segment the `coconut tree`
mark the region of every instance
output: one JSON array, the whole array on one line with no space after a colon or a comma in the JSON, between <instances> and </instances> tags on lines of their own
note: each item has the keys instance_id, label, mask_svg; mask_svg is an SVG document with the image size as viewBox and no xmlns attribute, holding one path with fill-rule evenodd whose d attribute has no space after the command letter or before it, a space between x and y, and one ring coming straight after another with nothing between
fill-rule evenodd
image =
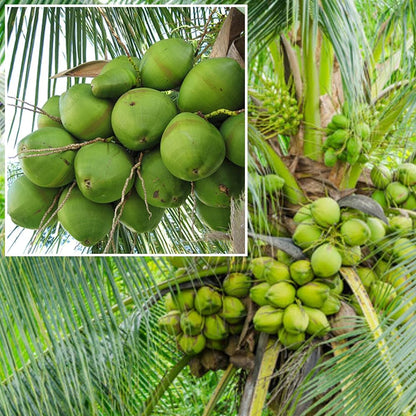
<instances>
[{"instance_id":1,"label":"coconut tree","mask_svg":"<svg viewBox=\"0 0 416 416\"><path fill-rule=\"evenodd\" d=\"M286 261L302 252L290 239L298 224L293 215L310 202L328 196L357 215L383 216L398 211L412 217L412 210L391 206L384 209L367 198L375 189L367 169L380 164L395 168L413 152L415 96L412 86L414 75L414 7L412 2L373 4L357 2L249 2L250 44L249 173L250 250L248 259L208 260L116 259L3 259L1 276L2 310L3 386L0 403L4 414L212 414L225 415L309 414L410 415L415 413L414 287L415 283L414 247L397 261L391 249L406 234L390 233L388 239L364 248L364 263L381 275L396 271L397 290L409 306L403 314L401 304L382 305L378 294L358 272L358 266L342 268L344 312L337 332L305 340L295 352L285 347L278 337L254 330L252 320L256 306L249 302L247 317L238 343L240 347L226 362L211 365L225 370L205 373L198 366L199 358L179 351L175 339L159 329L157 322L167 312L163 297L205 287L220 287L225 291L225 279L234 272L257 277L258 258ZM328 126L336 114L347 118L347 137L361 137L358 158L352 144L334 148L326 142L335 130ZM371 129L368 137L362 128L358 134L357 124L364 123ZM378 271L387 253L389 257L385 272ZM405 237L414 244L413 229ZM335 158L329 158L328 148L334 149ZM354 193L362 196L348 199Z\"/></svg>"}]
</instances>

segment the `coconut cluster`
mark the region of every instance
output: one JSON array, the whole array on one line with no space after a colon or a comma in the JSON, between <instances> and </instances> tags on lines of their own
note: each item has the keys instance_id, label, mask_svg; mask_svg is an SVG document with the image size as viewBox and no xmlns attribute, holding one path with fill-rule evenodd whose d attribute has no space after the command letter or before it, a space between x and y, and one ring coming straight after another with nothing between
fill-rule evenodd
<instances>
[{"instance_id":1,"label":"coconut cluster","mask_svg":"<svg viewBox=\"0 0 416 416\"><path fill-rule=\"evenodd\" d=\"M416 210L416 165L409 163L404 163L399 165L396 169L392 170L382 165L374 166L371 171L370 176L373 183L376 188L371 197L378 202L384 209L392 207L398 207L410 210Z\"/></svg>"},{"instance_id":2,"label":"coconut cluster","mask_svg":"<svg viewBox=\"0 0 416 416\"><path fill-rule=\"evenodd\" d=\"M253 259L250 264L250 268L258 283L253 286L250 291L250 297L259 307L254 316L253 321L255 329L262 332L278 335L279 341L289 349L297 349L305 340L308 335L315 336L324 336L331 328L327 316L335 314L339 311L341 304L339 297L343 289L343 283L339 275L331 276L331 279L322 279L315 275L312 268L311 261L307 260L290 261L283 262L271 257L259 257Z\"/></svg>"},{"instance_id":3,"label":"coconut cluster","mask_svg":"<svg viewBox=\"0 0 416 416\"><path fill-rule=\"evenodd\" d=\"M221 287L205 285L197 289L183 290L175 294L168 293L165 298L167 313L159 319L159 327L170 335L174 337L180 350L187 355L202 357L202 364L206 363L205 370L211 370L208 363L213 356L222 357L221 362L228 365L228 357L235 353L239 339L247 313L247 299L252 283L252 277L243 273L235 272L227 275L224 279Z\"/></svg>"},{"instance_id":4,"label":"coconut cluster","mask_svg":"<svg viewBox=\"0 0 416 416\"><path fill-rule=\"evenodd\" d=\"M9 186L8 212L13 221L22 227L35 229L43 226L52 213L58 213L47 224L58 221L77 240L87 247L104 239L112 227L115 207L123 200L121 222L136 233L148 232L156 228L168 208L176 208L183 204L194 188L196 199L196 211L202 222L216 230L227 231L230 221L230 201L241 193L244 183L245 146L245 120L244 113L227 117L222 110L235 111L244 108L244 71L236 61L230 58L214 58L204 60L194 65L194 51L191 44L181 39L173 38L159 41L149 47L141 60L133 57L120 56L107 63L90 84L75 84L60 96L52 96L43 107L45 113L38 117L38 128L18 143L19 160L24 174Z\"/></svg>"},{"instance_id":5,"label":"coconut cluster","mask_svg":"<svg viewBox=\"0 0 416 416\"><path fill-rule=\"evenodd\" d=\"M334 166L337 160L351 164L367 162L368 158L366 154L370 149L371 144L369 140L371 132L370 126L366 122L362 121L357 123L352 123L350 119L344 114L335 114L327 126L327 138L324 144L324 162L326 166L330 167Z\"/></svg>"}]
</instances>

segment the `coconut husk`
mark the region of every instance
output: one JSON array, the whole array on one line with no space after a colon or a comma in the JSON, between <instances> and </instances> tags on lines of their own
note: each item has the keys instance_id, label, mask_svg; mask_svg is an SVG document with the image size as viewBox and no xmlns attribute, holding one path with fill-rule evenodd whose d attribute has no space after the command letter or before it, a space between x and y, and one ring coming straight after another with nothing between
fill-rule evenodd
<instances>
[{"instance_id":1,"label":"coconut husk","mask_svg":"<svg viewBox=\"0 0 416 416\"><path fill-rule=\"evenodd\" d=\"M202 353L201 359L201 363L203 367L207 370L214 370L212 371L222 370L226 369L229 363L229 358L224 352L216 350L210 349L205 349Z\"/></svg>"}]
</instances>

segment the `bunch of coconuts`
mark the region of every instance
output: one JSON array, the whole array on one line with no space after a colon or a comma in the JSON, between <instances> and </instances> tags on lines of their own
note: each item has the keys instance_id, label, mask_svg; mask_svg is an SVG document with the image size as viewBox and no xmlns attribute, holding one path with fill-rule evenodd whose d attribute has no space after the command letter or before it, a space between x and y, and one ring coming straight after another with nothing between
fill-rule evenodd
<instances>
[{"instance_id":1,"label":"bunch of coconuts","mask_svg":"<svg viewBox=\"0 0 416 416\"><path fill-rule=\"evenodd\" d=\"M248 296L252 283L252 277L243 273L235 272L227 275L222 282L221 287L208 285L204 285L198 288L179 291L175 294L168 293L165 298L165 302L167 313L159 319L159 327L168 334L175 338L179 349L186 355L197 356L199 364L203 367L205 371L225 368L238 348L239 339L248 310L247 304Z\"/></svg>"},{"instance_id":2,"label":"bunch of coconuts","mask_svg":"<svg viewBox=\"0 0 416 416\"><path fill-rule=\"evenodd\" d=\"M368 158L366 154L370 149L370 144L369 140L371 132L370 126L366 122L362 121L353 124L350 119L344 114L337 114L333 116L326 129L327 137L323 147L325 151L324 156L324 162L326 166L333 167L338 160L351 164L367 162Z\"/></svg>"},{"instance_id":3,"label":"bunch of coconuts","mask_svg":"<svg viewBox=\"0 0 416 416\"><path fill-rule=\"evenodd\" d=\"M63 228L84 246L91 246L104 239L112 227L115 207L123 199L120 222L135 232L142 233L155 229L164 215L166 209L179 207L189 196L193 187L196 198L196 211L202 222L216 230L227 231L230 221L230 201L241 193L244 183L245 146L245 115L237 111L244 108L245 97L244 70L232 58L213 58L194 63L194 51L191 44L179 38L158 41L148 49L141 60L134 57L120 56L107 63L90 84L75 84L60 96L52 96L42 108L48 114L38 117L38 129L21 140L18 145L18 153L24 175L17 178L9 187L8 200L8 212L14 223L25 228L36 229L59 221ZM234 111L238 115L226 116L222 110Z\"/></svg>"},{"instance_id":4,"label":"bunch of coconuts","mask_svg":"<svg viewBox=\"0 0 416 416\"><path fill-rule=\"evenodd\" d=\"M384 209L395 207L403 208L409 210L416 210L416 165L409 163L401 163L395 170L391 170L385 166L381 165L374 166L370 173L371 180L377 189L372 193L372 198L378 202Z\"/></svg>"}]
</instances>

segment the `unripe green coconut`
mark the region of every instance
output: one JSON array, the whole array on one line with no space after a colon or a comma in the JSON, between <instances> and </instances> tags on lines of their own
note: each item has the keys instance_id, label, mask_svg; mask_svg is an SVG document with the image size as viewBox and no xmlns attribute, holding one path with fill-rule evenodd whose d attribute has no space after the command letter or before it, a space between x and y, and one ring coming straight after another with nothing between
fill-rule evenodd
<instances>
[{"instance_id":1,"label":"unripe green coconut","mask_svg":"<svg viewBox=\"0 0 416 416\"><path fill-rule=\"evenodd\" d=\"M362 141L360 137L356 136L352 136L348 139L347 146L347 162L352 165L358 162L359 159L362 151Z\"/></svg>"},{"instance_id":2,"label":"unripe green coconut","mask_svg":"<svg viewBox=\"0 0 416 416\"><path fill-rule=\"evenodd\" d=\"M353 266L357 265L361 262L362 254L360 246L345 246L340 249L339 250L342 260L342 265L345 266Z\"/></svg>"},{"instance_id":3,"label":"unripe green coconut","mask_svg":"<svg viewBox=\"0 0 416 416\"><path fill-rule=\"evenodd\" d=\"M195 114L185 112L178 115L171 120L164 132L161 141L160 150L163 162L169 171L175 176L181 179L189 181L195 181L206 178L214 173L223 163L225 156L225 145L224 140L219 130L207 121Z\"/></svg>"},{"instance_id":4,"label":"unripe green coconut","mask_svg":"<svg viewBox=\"0 0 416 416\"><path fill-rule=\"evenodd\" d=\"M224 319L217 314L212 314L205 317L205 323L203 333L206 338L213 340L221 340L226 338L229 334L228 325Z\"/></svg>"},{"instance_id":5,"label":"unripe green coconut","mask_svg":"<svg viewBox=\"0 0 416 416\"><path fill-rule=\"evenodd\" d=\"M388 203L385 194L386 193L382 190L380 190L378 189L374 191L371 196L372 199L379 203L382 208L385 209L388 207Z\"/></svg>"},{"instance_id":6,"label":"unripe green coconut","mask_svg":"<svg viewBox=\"0 0 416 416\"><path fill-rule=\"evenodd\" d=\"M193 309L194 305L195 295L195 291L192 289L186 289L188 290L184 290L178 291L175 295L171 295L174 306L174 308L181 311L181 312L186 311Z\"/></svg>"},{"instance_id":7,"label":"unripe green coconut","mask_svg":"<svg viewBox=\"0 0 416 416\"><path fill-rule=\"evenodd\" d=\"M375 273L379 276L381 276L389 271L391 266L390 263L387 262L383 260L379 259L375 264L374 269Z\"/></svg>"},{"instance_id":8,"label":"unripe green coconut","mask_svg":"<svg viewBox=\"0 0 416 416\"><path fill-rule=\"evenodd\" d=\"M84 246L91 246L102 240L110 230L112 225L114 212L111 204L98 204L84 197L76 185L68 196L69 187L64 190L59 200L59 205L63 204L62 208L58 211L58 219L67 232Z\"/></svg>"},{"instance_id":9,"label":"unripe green coconut","mask_svg":"<svg viewBox=\"0 0 416 416\"><path fill-rule=\"evenodd\" d=\"M50 209L50 214L43 220L44 225L54 211L56 207L52 208L53 202L60 189L52 188L46 188L40 187L32 183L26 176L22 175L17 178L8 188L7 199L7 212L15 224L28 229L37 229L41 224L41 222L47 211Z\"/></svg>"},{"instance_id":10,"label":"unripe green coconut","mask_svg":"<svg viewBox=\"0 0 416 416\"><path fill-rule=\"evenodd\" d=\"M285 308L294 302L296 294L296 290L293 285L285 281L281 281L272 285L267 292L265 297L268 302L273 306L280 308Z\"/></svg>"},{"instance_id":11,"label":"unripe green coconut","mask_svg":"<svg viewBox=\"0 0 416 416\"><path fill-rule=\"evenodd\" d=\"M251 260L250 265L250 269L256 279L261 280L266 280L270 284L276 283L276 282L290 279L289 269L287 265L271 257L259 257Z\"/></svg>"},{"instance_id":12,"label":"unripe green coconut","mask_svg":"<svg viewBox=\"0 0 416 416\"><path fill-rule=\"evenodd\" d=\"M111 118L111 122L117 139L127 148L133 150L143 150L151 148L158 144L166 127L175 116L177 112L175 105L167 95L159 91L148 88L135 88L122 95L115 103Z\"/></svg>"},{"instance_id":13,"label":"unripe green coconut","mask_svg":"<svg viewBox=\"0 0 416 416\"><path fill-rule=\"evenodd\" d=\"M375 281L371 287L369 294L372 301L377 307L384 309L393 301L397 294L393 286L388 283L380 281Z\"/></svg>"},{"instance_id":14,"label":"unripe green coconut","mask_svg":"<svg viewBox=\"0 0 416 416\"><path fill-rule=\"evenodd\" d=\"M141 78L143 86L160 90L168 90L178 87L184 79L186 75L191 69L193 65L193 45L180 38L162 39L150 46L145 53L142 59L140 69Z\"/></svg>"},{"instance_id":15,"label":"unripe green coconut","mask_svg":"<svg viewBox=\"0 0 416 416\"><path fill-rule=\"evenodd\" d=\"M319 277L329 277L335 275L339 270L342 264L342 259L341 255L337 249L333 245L326 243L318 247L312 254L311 259L311 263L312 269L315 275Z\"/></svg>"},{"instance_id":16,"label":"unripe green coconut","mask_svg":"<svg viewBox=\"0 0 416 416\"><path fill-rule=\"evenodd\" d=\"M384 222L377 218L373 217L368 217L370 218L367 218L366 222L370 230L370 235L369 242L374 243L375 243L381 240L385 237L386 233L386 227Z\"/></svg>"},{"instance_id":17,"label":"unripe green coconut","mask_svg":"<svg viewBox=\"0 0 416 416\"><path fill-rule=\"evenodd\" d=\"M210 228L217 231L226 232L229 230L230 226L231 215L231 211L230 207L224 208L211 207L204 204L197 199L196 200L195 206L197 215L201 222Z\"/></svg>"},{"instance_id":18,"label":"unripe green coconut","mask_svg":"<svg viewBox=\"0 0 416 416\"><path fill-rule=\"evenodd\" d=\"M235 272L227 275L224 280L222 285L225 293L229 296L233 296L239 298L243 298L249 294L252 283L252 278L244 273Z\"/></svg>"},{"instance_id":19,"label":"unripe green coconut","mask_svg":"<svg viewBox=\"0 0 416 416\"><path fill-rule=\"evenodd\" d=\"M371 133L371 131L370 127L367 123L363 122L358 122L354 127L356 134L364 140L368 139Z\"/></svg>"},{"instance_id":20,"label":"unripe green coconut","mask_svg":"<svg viewBox=\"0 0 416 416\"><path fill-rule=\"evenodd\" d=\"M309 322L309 318L303 307L299 306L295 302L287 307L284 311L283 318L283 325L285 329L288 333L297 334L301 332L305 332Z\"/></svg>"},{"instance_id":21,"label":"unripe green coconut","mask_svg":"<svg viewBox=\"0 0 416 416\"><path fill-rule=\"evenodd\" d=\"M312 220L312 222L314 222L312 216L310 206L311 208L311 204L307 204L309 205L302 206L296 213L293 218L294 222L298 224L302 222L305 222L305 220Z\"/></svg>"},{"instance_id":22,"label":"unripe green coconut","mask_svg":"<svg viewBox=\"0 0 416 416\"><path fill-rule=\"evenodd\" d=\"M56 127L45 127L31 133L19 142L18 147L18 153L23 172L31 182L39 186L51 188L61 187L73 181L75 176L74 169L74 160L76 153L73 149L62 152L42 155L35 150L57 148L71 145L76 143L75 139L67 132L64 129Z\"/></svg>"},{"instance_id":23,"label":"unripe green coconut","mask_svg":"<svg viewBox=\"0 0 416 416\"><path fill-rule=\"evenodd\" d=\"M204 317L199 314L196 310L192 309L184 312L183 311L180 317L180 327L183 332L188 335L196 335L202 333L204 326L204 321L205 323Z\"/></svg>"},{"instance_id":24,"label":"unripe green coconut","mask_svg":"<svg viewBox=\"0 0 416 416\"><path fill-rule=\"evenodd\" d=\"M350 122L348 118L342 114L337 114L332 117L331 121L337 128L346 129L349 127Z\"/></svg>"},{"instance_id":25,"label":"unripe green coconut","mask_svg":"<svg viewBox=\"0 0 416 416\"><path fill-rule=\"evenodd\" d=\"M258 331L264 332L270 334L276 334L283 323L283 317L284 309L277 309L270 305L264 305L259 308L254 315L253 320L254 328Z\"/></svg>"},{"instance_id":26,"label":"unripe green coconut","mask_svg":"<svg viewBox=\"0 0 416 416\"><path fill-rule=\"evenodd\" d=\"M197 292L195 298L194 306L197 311L202 315L210 315L219 312L222 306L222 299L220 294L214 289L208 286L202 286Z\"/></svg>"},{"instance_id":27,"label":"unripe green coconut","mask_svg":"<svg viewBox=\"0 0 416 416\"><path fill-rule=\"evenodd\" d=\"M100 98L108 98L117 99L126 92L137 85L137 77L134 71L126 68L120 67L122 68L114 68L99 75L94 78L91 83L91 87L93 95Z\"/></svg>"},{"instance_id":28,"label":"unripe green coconut","mask_svg":"<svg viewBox=\"0 0 416 416\"><path fill-rule=\"evenodd\" d=\"M395 266L387 269L382 277L384 281L392 285L397 291L399 293L409 288L411 274L408 268L404 266Z\"/></svg>"},{"instance_id":29,"label":"unripe green coconut","mask_svg":"<svg viewBox=\"0 0 416 416\"><path fill-rule=\"evenodd\" d=\"M161 208L171 208L178 207L184 203L191 191L191 184L172 175L163 163L159 149L157 148L143 155L139 172L140 176L136 181L135 187L137 192L143 200L145 200L151 205Z\"/></svg>"},{"instance_id":30,"label":"unripe green coconut","mask_svg":"<svg viewBox=\"0 0 416 416\"><path fill-rule=\"evenodd\" d=\"M382 165L377 165L372 168L372 169L370 173L370 177L375 187L382 190L386 188L392 181L392 174L390 170L386 167Z\"/></svg>"},{"instance_id":31,"label":"unripe green coconut","mask_svg":"<svg viewBox=\"0 0 416 416\"><path fill-rule=\"evenodd\" d=\"M328 296L328 297L320 308L321 311L326 315L332 315L336 313L340 310L341 304L341 303L338 297L330 292Z\"/></svg>"},{"instance_id":32,"label":"unripe green coconut","mask_svg":"<svg viewBox=\"0 0 416 416\"><path fill-rule=\"evenodd\" d=\"M224 296L222 300L222 308L219 314L227 323L231 324L235 324L241 321L247 314L247 310L243 303L237 297L229 296Z\"/></svg>"},{"instance_id":33,"label":"unripe green coconut","mask_svg":"<svg viewBox=\"0 0 416 416\"><path fill-rule=\"evenodd\" d=\"M293 262L293 259L289 254L282 250L278 249L276 253L276 257L278 261L288 266Z\"/></svg>"},{"instance_id":34,"label":"unripe green coconut","mask_svg":"<svg viewBox=\"0 0 416 416\"><path fill-rule=\"evenodd\" d=\"M311 307L317 308L321 308L324 303L327 299L329 295L330 291L329 287L323 283L315 281L314 282L310 282L302 286L297 289L296 295L301 301L305 305Z\"/></svg>"},{"instance_id":35,"label":"unripe green coconut","mask_svg":"<svg viewBox=\"0 0 416 416\"><path fill-rule=\"evenodd\" d=\"M414 260L416 257L416 245L412 241L407 238L400 238L395 241L393 246L392 253L393 258L397 260L398 262Z\"/></svg>"},{"instance_id":36,"label":"unripe green coconut","mask_svg":"<svg viewBox=\"0 0 416 416\"><path fill-rule=\"evenodd\" d=\"M368 289L371 285L372 283L378 280L378 278L375 272L371 269L367 267L357 267L356 269L356 273L357 273L364 286L364 287Z\"/></svg>"},{"instance_id":37,"label":"unripe green coconut","mask_svg":"<svg viewBox=\"0 0 416 416\"><path fill-rule=\"evenodd\" d=\"M194 355L198 354L204 350L206 344L206 338L201 334L194 336L187 335L182 333L179 338L179 345L182 351L187 355Z\"/></svg>"},{"instance_id":38,"label":"unripe green coconut","mask_svg":"<svg viewBox=\"0 0 416 416\"><path fill-rule=\"evenodd\" d=\"M140 62L141 62L139 58L130 56L123 55L114 58L106 63L102 69L100 73L101 75L114 69L123 68L128 69L137 73L139 70Z\"/></svg>"},{"instance_id":39,"label":"unripe green coconut","mask_svg":"<svg viewBox=\"0 0 416 416\"><path fill-rule=\"evenodd\" d=\"M283 327L279 329L278 334L279 342L288 349L291 350L295 350L299 348L305 340L305 332L301 332L297 334L293 334L289 333Z\"/></svg>"},{"instance_id":40,"label":"unripe green coconut","mask_svg":"<svg viewBox=\"0 0 416 416\"><path fill-rule=\"evenodd\" d=\"M192 68L184 79L179 92L178 106L182 112L196 112L200 111L204 114L208 114L219 109L238 110L244 107L245 81L244 71L233 58L219 58L207 59L199 63Z\"/></svg>"},{"instance_id":41,"label":"unripe green coconut","mask_svg":"<svg viewBox=\"0 0 416 416\"><path fill-rule=\"evenodd\" d=\"M395 205L398 205L404 202L405 202L409 195L409 191L407 187L399 182L395 181L396 182L392 182L386 187L385 192L386 200L391 203Z\"/></svg>"},{"instance_id":42,"label":"unripe green coconut","mask_svg":"<svg viewBox=\"0 0 416 416\"><path fill-rule=\"evenodd\" d=\"M403 215L396 215L388 219L389 223L389 231L393 233L402 234L406 234L412 231L413 229L413 222L411 217L407 217Z\"/></svg>"},{"instance_id":43,"label":"unripe green coconut","mask_svg":"<svg viewBox=\"0 0 416 416\"><path fill-rule=\"evenodd\" d=\"M320 309L308 307L309 306L302 306L307 315L309 319L308 321L308 325L306 329L306 333L310 335L319 336L323 336L330 331L330 325L326 316Z\"/></svg>"},{"instance_id":44,"label":"unripe green coconut","mask_svg":"<svg viewBox=\"0 0 416 416\"><path fill-rule=\"evenodd\" d=\"M113 135L111 123L111 115L113 108L113 104L112 100L95 97L92 93L90 84L75 84L60 96L59 106L62 124L66 130L80 140L85 141L94 139L99 137L103 138L107 138Z\"/></svg>"},{"instance_id":45,"label":"unripe green coconut","mask_svg":"<svg viewBox=\"0 0 416 416\"><path fill-rule=\"evenodd\" d=\"M368 241L371 236L371 231L367 224L363 221L357 218L353 218L348 220L342 224L340 231L342 236L344 240L348 245L353 246L357 245L359 246L363 245Z\"/></svg>"},{"instance_id":46,"label":"unripe green coconut","mask_svg":"<svg viewBox=\"0 0 416 416\"><path fill-rule=\"evenodd\" d=\"M408 186L412 186L416 184L416 166L412 163L404 163L400 165L399 165L396 172L397 172L398 181L404 185Z\"/></svg>"},{"instance_id":47,"label":"unripe green coconut","mask_svg":"<svg viewBox=\"0 0 416 416\"><path fill-rule=\"evenodd\" d=\"M402 323L408 323L415 314L409 310L413 306L401 296L396 296L388 306L387 310L391 318L399 324Z\"/></svg>"},{"instance_id":48,"label":"unripe green coconut","mask_svg":"<svg viewBox=\"0 0 416 416\"><path fill-rule=\"evenodd\" d=\"M131 230L137 233L141 233L153 231L159 224L164 214L165 210L160 208L149 205L146 207L144 200L138 196L134 191L128 197L124 206L120 220L121 223ZM147 207L151 214L147 211Z\"/></svg>"},{"instance_id":49,"label":"unripe green coconut","mask_svg":"<svg viewBox=\"0 0 416 416\"><path fill-rule=\"evenodd\" d=\"M60 95L55 95L50 97L42 107L42 110L49 115L43 114L39 114L37 120L37 125L38 129L46 127L52 127L63 128L62 122L51 119L48 115L52 116L56 118L60 119L59 103Z\"/></svg>"},{"instance_id":50,"label":"unripe green coconut","mask_svg":"<svg viewBox=\"0 0 416 416\"><path fill-rule=\"evenodd\" d=\"M401 207L408 210L412 210L415 211L416 209L416 197L414 193L410 193L408 197L404 203L402 203Z\"/></svg>"},{"instance_id":51,"label":"unripe green coconut","mask_svg":"<svg viewBox=\"0 0 416 416\"><path fill-rule=\"evenodd\" d=\"M294 262L290 266L290 275L292 279L299 285L303 285L313 280L314 276L312 269L311 264L309 260L299 260Z\"/></svg>"},{"instance_id":52,"label":"unripe green coconut","mask_svg":"<svg viewBox=\"0 0 416 416\"><path fill-rule=\"evenodd\" d=\"M285 183L285 181L283 178L276 174L266 174L268 175L261 176L266 193L272 195L280 192L283 187Z\"/></svg>"},{"instance_id":53,"label":"unripe green coconut","mask_svg":"<svg viewBox=\"0 0 416 416\"><path fill-rule=\"evenodd\" d=\"M333 285L334 286L330 288L330 291L332 294L339 295L343 292L344 286L343 280L338 273L335 277L332 278L331 282Z\"/></svg>"},{"instance_id":54,"label":"unripe green coconut","mask_svg":"<svg viewBox=\"0 0 416 416\"><path fill-rule=\"evenodd\" d=\"M341 148L347 139L349 135L349 134L348 130L341 129L337 129L332 134L328 136L326 141L325 143L329 146L334 148L337 149Z\"/></svg>"},{"instance_id":55,"label":"unripe green coconut","mask_svg":"<svg viewBox=\"0 0 416 416\"><path fill-rule=\"evenodd\" d=\"M327 228L338 223L340 219L341 214L339 204L333 199L328 197L324 197L316 200L311 204L311 213L313 218L317 224L323 227Z\"/></svg>"},{"instance_id":56,"label":"unripe green coconut","mask_svg":"<svg viewBox=\"0 0 416 416\"><path fill-rule=\"evenodd\" d=\"M300 223L296 228L292 238L296 245L300 247L305 250L310 248L319 242L321 238L322 234L322 230L316 225L309 224L305 223Z\"/></svg>"},{"instance_id":57,"label":"unripe green coconut","mask_svg":"<svg viewBox=\"0 0 416 416\"><path fill-rule=\"evenodd\" d=\"M211 175L203 179L196 181L194 185L195 196L203 203L208 206L225 208L231 206L231 200L238 198L244 187L244 170L240 167L232 163L225 158L224 161L220 167Z\"/></svg>"},{"instance_id":58,"label":"unripe green coconut","mask_svg":"<svg viewBox=\"0 0 416 416\"><path fill-rule=\"evenodd\" d=\"M325 166L330 167L336 166L335 165L338 159L337 155L337 151L331 147L330 147L325 151L324 156L324 162Z\"/></svg>"},{"instance_id":59,"label":"unripe green coconut","mask_svg":"<svg viewBox=\"0 0 416 416\"><path fill-rule=\"evenodd\" d=\"M180 311L174 310L172 310L165 315L160 318L159 318L158 322L159 328L163 331L167 332L169 335L176 336L180 334L181 333L181 329L180 325L181 315Z\"/></svg>"},{"instance_id":60,"label":"unripe green coconut","mask_svg":"<svg viewBox=\"0 0 416 416\"><path fill-rule=\"evenodd\" d=\"M113 143L96 142L80 148L76 155L74 164L77 183L80 190L84 196L94 202L101 203L106 203L115 201L121 198L124 189L125 196L133 186L134 182L132 178L126 185L133 166L132 158L123 147Z\"/></svg>"},{"instance_id":61,"label":"unripe green coconut","mask_svg":"<svg viewBox=\"0 0 416 416\"><path fill-rule=\"evenodd\" d=\"M237 115L229 117L221 124L220 131L224 139L226 148L226 157L233 163L241 167L245 167L245 113L241 113Z\"/></svg>"},{"instance_id":62,"label":"unripe green coconut","mask_svg":"<svg viewBox=\"0 0 416 416\"><path fill-rule=\"evenodd\" d=\"M255 303L260 306L263 306L268 304L268 302L265 297L268 290L269 290L270 286L267 282L263 282L253 286L250 290L250 297L254 303Z\"/></svg>"}]
</instances>

